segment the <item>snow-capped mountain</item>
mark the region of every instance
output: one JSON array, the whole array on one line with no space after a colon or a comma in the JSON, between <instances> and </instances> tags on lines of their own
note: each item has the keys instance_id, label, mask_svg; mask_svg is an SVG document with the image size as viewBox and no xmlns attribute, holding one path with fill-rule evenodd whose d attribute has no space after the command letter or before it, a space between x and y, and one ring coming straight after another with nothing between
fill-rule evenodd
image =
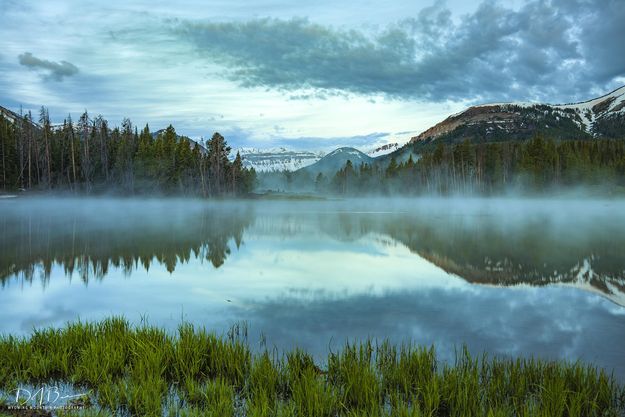
<instances>
[{"instance_id":1,"label":"snow-capped mountain","mask_svg":"<svg viewBox=\"0 0 625 417\"><path fill-rule=\"evenodd\" d=\"M320 140L320 148L313 150L294 149L286 147L262 148L238 148L231 151L230 159L234 159L238 151L241 155L244 166L249 168L253 167L258 172L295 171L312 165L319 161L327 152L334 153ZM388 133L374 133L363 136L368 139L361 145L359 150L339 143L335 144L338 148L334 152L340 149L351 149L364 154L372 158L376 158L393 152L408 142L417 132L410 131ZM359 165L363 160L353 161L355 166ZM345 164L344 160L339 168Z\"/></svg>"},{"instance_id":2,"label":"snow-capped mountain","mask_svg":"<svg viewBox=\"0 0 625 417\"><path fill-rule=\"evenodd\" d=\"M16 121L21 119L19 115L12 111L1 106L0 107L0 114L11 123L15 123Z\"/></svg>"},{"instance_id":3,"label":"snow-capped mountain","mask_svg":"<svg viewBox=\"0 0 625 417\"><path fill-rule=\"evenodd\" d=\"M304 171L316 175L319 173L326 175L334 174L340 169L344 167L348 160L352 162L355 169L363 163L371 164L374 160L373 158L354 148L350 147L341 147L329 153L313 164L303 168L299 171Z\"/></svg>"},{"instance_id":4,"label":"snow-capped mountain","mask_svg":"<svg viewBox=\"0 0 625 417\"><path fill-rule=\"evenodd\" d=\"M38 113L34 114L31 111L31 115L33 118L33 120L28 121L26 117L27 112L21 115L13 111L2 106L0 106L0 115L6 119L9 123L13 124L17 124L21 121L28 122L35 130L39 130L43 128L35 119L38 119ZM63 123L53 123L49 126L53 131L62 129L64 125Z\"/></svg>"},{"instance_id":5,"label":"snow-capped mountain","mask_svg":"<svg viewBox=\"0 0 625 417\"><path fill-rule=\"evenodd\" d=\"M605 95L585 102L556 105L524 102L508 103L496 103L473 106L459 113L450 116L444 120L411 139L411 143L428 142L440 138L447 142L459 142L467 139L480 142L521 139L529 138L539 131L551 137L565 139L577 139L595 137L603 137L612 138L625 136L625 86Z\"/></svg>"},{"instance_id":6,"label":"snow-capped mountain","mask_svg":"<svg viewBox=\"0 0 625 417\"><path fill-rule=\"evenodd\" d=\"M244 167L249 168L253 168L258 172L294 171L312 164L318 161L324 156L324 152L320 151L294 150L283 147L263 149L253 148L242 148L231 151L230 159L234 159L238 151L241 155Z\"/></svg>"},{"instance_id":7,"label":"snow-capped mountain","mask_svg":"<svg viewBox=\"0 0 625 417\"><path fill-rule=\"evenodd\" d=\"M362 146L361 150L368 155L375 158L391 153L399 149L411 140L410 139L420 132L416 131L403 131L401 132L396 132L379 135L375 141L368 145Z\"/></svg>"}]
</instances>

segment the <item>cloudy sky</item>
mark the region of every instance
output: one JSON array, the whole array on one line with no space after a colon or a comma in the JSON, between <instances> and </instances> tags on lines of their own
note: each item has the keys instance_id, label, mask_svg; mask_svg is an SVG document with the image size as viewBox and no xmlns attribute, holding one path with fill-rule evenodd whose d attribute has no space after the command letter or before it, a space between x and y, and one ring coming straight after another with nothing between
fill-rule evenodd
<instances>
[{"instance_id":1,"label":"cloudy sky","mask_svg":"<svg viewBox=\"0 0 625 417\"><path fill-rule=\"evenodd\" d=\"M156 130L172 122L179 132L194 137L209 136L217 130L235 146L267 147L281 145L299 148L327 149L339 145L366 146L373 141L403 140L471 104L498 101L531 101L568 102L589 99L625 84L625 0L594 0L434 1L394 0L392 4L361 0L307 2L280 0L235 1L225 0L146 1L114 0L93 2L82 0L52 1L0 0L0 106L35 110L46 104L54 121L61 121L69 112L76 117L85 109L118 124L125 115L141 127L146 123Z\"/></svg>"}]
</instances>

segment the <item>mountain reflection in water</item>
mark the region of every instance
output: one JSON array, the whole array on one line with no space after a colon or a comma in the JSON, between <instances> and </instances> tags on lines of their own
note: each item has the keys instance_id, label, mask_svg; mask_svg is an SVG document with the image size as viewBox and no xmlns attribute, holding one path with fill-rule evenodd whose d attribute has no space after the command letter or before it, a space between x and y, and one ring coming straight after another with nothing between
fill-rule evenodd
<instances>
[{"instance_id":1,"label":"mountain reflection in water","mask_svg":"<svg viewBox=\"0 0 625 417\"><path fill-rule=\"evenodd\" d=\"M314 202L285 204L271 203L232 203L208 204L197 201L175 200L169 202L120 200L114 202L67 199L44 204L36 200L3 202L0 224L0 280L4 286L8 280L32 281L37 276L46 283L54 264L61 265L68 277L76 273L86 284L92 279L104 279L111 267L122 269L129 277L136 268L148 270L155 261L172 274L180 263L207 261L216 269L226 262L233 249L237 251L246 236L278 236L284 239L300 234L316 235L322 232L340 242L353 241L373 236L406 246L410 251L446 271L473 283L503 286L565 284L600 293L619 305L625 306L625 215L618 204L610 202L575 208L576 201L561 202L557 207L550 202L520 203L514 201L484 206L471 200L463 206L459 201L434 200L427 203L375 203L374 210L363 211L362 201L335 203Z\"/></svg>"},{"instance_id":2,"label":"mountain reflection in water","mask_svg":"<svg viewBox=\"0 0 625 417\"><path fill-rule=\"evenodd\" d=\"M441 358L452 359L454 350L464 344L477 353L582 360L604 367L625 381L622 341L625 337L625 259L625 204L618 201L601 202L532 200L351 200L331 202L205 202L193 200L17 199L0 202L0 332L26 334L37 326L60 326L72 320L98 320L114 314L174 330L183 319L220 332L237 322L246 321L252 333L280 349L302 347L321 358L348 340L376 337L436 346Z\"/></svg>"}]
</instances>

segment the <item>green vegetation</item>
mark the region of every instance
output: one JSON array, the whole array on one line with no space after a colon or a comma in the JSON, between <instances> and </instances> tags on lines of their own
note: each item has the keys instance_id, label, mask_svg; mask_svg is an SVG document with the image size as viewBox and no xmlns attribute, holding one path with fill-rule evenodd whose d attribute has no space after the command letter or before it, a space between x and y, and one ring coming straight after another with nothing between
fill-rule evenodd
<instances>
[{"instance_id":1,"label":"green vegetation","mask_svg":"<svg viewBox=\"0 0 625 417\"><path fill-rule=\"evenodd\" d=\"M551 192L558 187L596 186L625 191L625 141L616 139L624 124L622 117L603 118L595 125L605 139L595 139L577 128L581 121L559 116L545 107L536 106L530 110L517 109L522 116L512 130L490 130L480 125L464 125L436 139L415 142L372 164L355 165L350 161L336 173L320 174L314 178L307 172L263 173L263 181L289 191L342 195L400 193L404 195L429 193L448 194L462 193L499 194L511 189L535 192ZM75 125L69 116L61 126L52 126L46 109L42 107L38 123L34 122L30 113L12 122L0 115L0 190L30 189L79 191L90 193L114 190L128 194L179 194L207 196L247 196L256 186L256 172L243 166L240 154L230 161L228 157L230 149L222 135L216 133L204 145L177 135L173 126L153 134L147 125L141 132L126 118L120 127L111 129L102 117L91 118L85 111ZM547 140L533 122L536 111L548 118Z\"/></svg>"},{"instance_id":2,"label":"green vegetation","mask_svg":"<svg viewBox=\"0 0 625 417\"><path fill-rule=\"evenodd\" d=\"M91 192L116 190L128 194L163 193L208 196L241 195L251 191L255 183L255 171L243 168L240 154L230 163L228 156L230 149L225 140L219 133L215 133L205 146L185 137L178 136L171 124L167 129L153 134L147 125L140 133L129 119L124 119L121 128L110 129L107 121L100 116L92 120L85 111L75 126L69 116L61 126L52 127L47 110L41 107L39 123L34 123L30 113L12 123L0 114L0 190L30 189L41 190L65 190Z\"/></svg>"},{"instance_id":3,"label":"green vegetation","mask_svg":"<svg viewBox=\"0 0 625 417\"><path fill-rule=\"evenodd\" d=\"M355 195L398 192L404 195L435 194L499 194L510 190L530 192L544 192L581 186L603 188L614 194L614 189L625 189L625 141L607 139L556 141L546 139L539 135L528 141L517 141L477 144L466 141L452 146L438 139L435 146L428 146L418 143L407 145L420 156L411 157L400 163L392 156L387 164L353 166L350 161L328 182L321 178L309 179L310 185L314 182L317 190L342 195Z\"/></svg>"},{"instance_id":4,"label":"green vegetation","mask_svg":"<svg viewBox=\"0 0 625 417\"><path fill-rule=\"evenodd\" d=\"M625 412L625 390L603 371L585 365L527 359L474 358L465 349L458 353L454 364L439 363L433 350L406 344L398 347L387 342L348 344L340 351L329 355L326 369L321 369L307 352L295 350L280 356L267 350L252 354L247 343L247 329L237 325L223 338L186 324L180 326L177 335L171 335L161 329L144 325L132 327L122 318L113 318L97 323L74 323L62 329L37 330L28 339L5 336L0 339L0 379L6 392L22 384L39 384L52 381L64 381L93 394L82 402L91 406L85 415L196 416L478 416L620 416Z\"/></svg>"}]
</instances>

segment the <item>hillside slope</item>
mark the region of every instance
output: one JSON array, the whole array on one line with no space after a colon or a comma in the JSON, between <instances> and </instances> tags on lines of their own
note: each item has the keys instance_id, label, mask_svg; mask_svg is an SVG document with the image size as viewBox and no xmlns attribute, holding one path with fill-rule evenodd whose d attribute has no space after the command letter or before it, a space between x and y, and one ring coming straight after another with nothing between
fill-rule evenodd
<instances>
[{"instance_id":1,"label":"hillside slope","mask_svg":"<svg viewBox=\"0 0 625 417\"><path fill-rule=\"evenodd\" d=\"M450 116L444 120L411 139L410 143L427 142L440 139L448 143L455 143L467 140L474 142L486 142L527 139L540 132L550 137L561 139L585 139L595 137L618 138L625 137L625 86L605 95L585 102L555 105L535 103L496 103L473 106L459 113Z\"/></svg>"},{"instance_id":2,"label":"hillside slope","mask_svg":"<svg viewBox=\"0 0 625 417\"><path fill-rule=\"evenodd\" d=\"M374 162L375 159L354 148L350 147L341 147L329 153L315 163L299 170L296 172L307 173L314 175L321 173L325 175L333 175L340 169L344 167L348 160L352 163L354 167L359 167L362 163L370 164Z\"/></svg>"}]
</instances>

